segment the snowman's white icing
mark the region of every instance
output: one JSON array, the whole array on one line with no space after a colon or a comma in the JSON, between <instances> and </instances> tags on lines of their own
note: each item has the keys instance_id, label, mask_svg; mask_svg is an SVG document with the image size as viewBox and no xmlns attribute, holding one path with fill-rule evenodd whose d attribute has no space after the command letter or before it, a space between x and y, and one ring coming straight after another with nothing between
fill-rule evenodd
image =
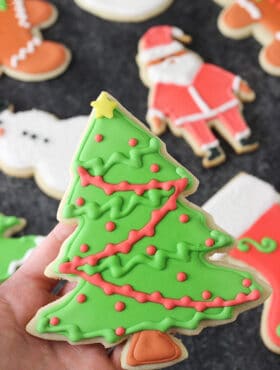
<instances>
[{"instance_id":1,"label":"snowman's white icing","mask_svg":"<svg viewBox=\"0 0 280 370\"><path fill-rule=\"evenodd\" d=\"M47 193L56 195L58 197L63 194L69 182L69 168L71 160L80 137L88 119L86 116L79 116L63 120L59 120L54 116L49 113L37 110L33 110L15 113L5 110L0 113L0 128L3 132L0 136L0 164L10 172L19 173L20 176L25 172L30 174L33 173L41 186Z\"/></svg>"},{"instance_id":2,"label":"snowman's white icing","mask_svg":"<svg viewBox=\"0 0 280 370\"><path fill-rule=\"evenodd\" d=\"M110 17L116 17L116 19L133 19L149 17L151 15L163 9L173 2L173 0L75 0L80 6L88 10L98 14Z\"/></svg>"}]
</instances>

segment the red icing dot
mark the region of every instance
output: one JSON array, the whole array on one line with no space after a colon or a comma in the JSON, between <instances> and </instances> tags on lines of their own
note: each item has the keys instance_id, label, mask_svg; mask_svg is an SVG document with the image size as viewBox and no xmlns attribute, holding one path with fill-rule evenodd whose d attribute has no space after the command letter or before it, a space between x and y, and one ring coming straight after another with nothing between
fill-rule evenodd
<instances>
[{"instance_id":1,"label":"red icing dot","mask_svg":"<svg viewBox=\"0 0 280 370\"><path fill-rule=\"evenodd\" d=\"M205 240L205 245L208 247L212 247L215 243L215 241L211 238L209 238Z\"/></svg>"},{"instance_id":2,"label":"red icing dot","mask_svg":"<svg viewBox=\"0 0 280 370\"><path fill-rule=\"evenodd\" d=\"M148 246L146 249L147 254L149 255L153 255L157 252L157 248L156 247L151 245L152 246Z\"/></svg>"},{"instance_id":3,"label":"red icing dot","mask_svg":"<svg viewBox=\"0 0 280 370\"><path fill-rule=\"evenodd\" d=\"M84 198L80 197L76 199L76 203L79 207L80 206L84 205L85 201Z\"/></svg>"},{"instance_id":4,"label":"red icing dot","mask_svg":"<svg viewBox=\"0 0 280 370\"><path fill-rule=\"evenodd\" d=\"M115 331L116 335L121 336L125 334L125 329L122 327L118 327Z\"/></svg>"},{"instance_id":5,"label":"red icing dot","mask_svg":"<svg viewBox=\"0 0 280 370\"><path fill-rule=\"evenodd\" d=\"M249 287L252 285L252 281L250 279L246 278L242 281L242 284L243 286L248 288Z\"/></svg>"},{"instance_id":6,"label":"red icing dot","mask_svg":"<svg viewBox=\"0 0 280 370\"><path fill-rule=\"evenodd\" d=\"M79 303L83 303L87 300L87 296L84 294L79 294L76 298L77 302Z\"/></svg>"},{"instance_id":7,"label":"red icing dot","mask_svg":"<svg viewBox=\"0 0 280 370\"><path fill-rule=\"evenodd\" d=\"M50 325L55 326L59 324L60 323L60 319L57 317L52 317L49 321Z\"/></svg>"},{"instance_id":8,"label":"red icing dot","mask_svg":"<svg viewBox=\"0 0 280 370\"><path fill-rule=\"evenodd\" d=\"M202 297L205 301L206 300L210 299L212 297L212 293L210 291L206 290L204 292L203 290Z\"/></svg>"},{"instance_id":9,"label":"red icing dot","mask_svg":"<svg viewBox=\"0 0 280 370\"><path fill-rule=\"evenodd\" d=\"M118 302L116 302L115 306L115 310L119 312L123 311L126 307L125 303L120 301Z\"/></svg>"},{"instance_id":10,"label":"red icing dot","mask_svg":"<svg viewBox=\"0 0 280 370\"><path fill-rule=\"evenodd\" d=\"M183 223L187 223L189 220L189 216L186 214L181 214L179 218L180 222Z\"/></svg>"},{"instance_id":11,"label":"red icing dot","mask_svg":"<svg viewBox=\"0 0 280 370\"><path fill-rule=\"evenodd\" d=\"M133 138L129 139L129 140L128 144L129 142L129 146L133 147L137 145L138 144L138 140L136 138Z\"/></svg>"},{"instance_id":12,"label":"red icing dot","mask_svg":"<svg viewBox=\"0 0 280 370\"><path fill-rule=\"evenodd\" d=\"M103 136L104 135L99 134L95 135L95 141L98 142L102 142L103 140Z\"/></svg>"},{"instance_id":13,"label":"red icing dot","mask_svg":"<svg viewBox=\"0 0 280 370\"><path fill-rule=\"evenodd\" d=\"M80 247L80 251L83 253L85 253L89 250L89 246L86 244L82 244Z\"/></svg>"},{"instance_id":14,"label":"red icing dot","mask_svg":"<svg viewBox=\"0 0 280 370\"><path fill-rule=\"evenodd\" d=\"M179 272L177 275L177 280L180 282L182 282L186 280L187 278L187 274L184 272Z\"/></svg>"},{"instance_id":15,"label":"red icing dot","mask_svg":"<svg viewBox=\"0 0 280 370\"><path fill-rule=\"evenodd\" d=\"M151 172L155 172L154 173L158 172L160 168L158 164L152 164L150 167Z\"/></svg>"},{"instance_id":16,"label":"red icing dot","mask_svg":"<svg viewBox=\"0 0 280 370\"><path fill-rule=\"evenodd\" d=\"M116 226L116 224L114 222L110 221L106 223L106 227L105 225L107 231L111 232L115 230Z\"/></svg>"}]
</instances>

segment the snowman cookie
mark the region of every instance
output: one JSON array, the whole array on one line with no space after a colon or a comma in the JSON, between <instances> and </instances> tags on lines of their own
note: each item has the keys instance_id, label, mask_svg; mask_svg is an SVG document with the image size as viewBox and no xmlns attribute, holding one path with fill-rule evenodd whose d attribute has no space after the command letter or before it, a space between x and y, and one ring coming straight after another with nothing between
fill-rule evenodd
<instances>
[{"instance_id":1,"label":"snowman cookie","mask_svg":"<svg viewBox=\"0 0 280 370\"><path fill-rule=\"evenodd\" d=\"M245 38L251 35L255 37L263 46L263 47L259 55L259 61L264 70L269 73L276 76L280 76L280 0L215 0L216 2L225 7L218 19L218 27L223 34L234 39L240 39Z\"/></svg>"},{"instance_id":2,"label":"snowman cookie","mask_svg":"<svg viewBox=\"0 0 280 370\"><path fill-rule=\"evenodd\" d=\"M43 40L39 30L48 27L53 24L57 17L57 12L54 6L42 0L0 0L0 74L4 73L9 76L23 81L41 81L53 78L64 72L68 65L71 59L69 50L61 44L55 42Z\"/></svg>"},{"instance_id":3,"label":"snowman cookie","mask_svg":"<svg viewBox=\"0 0 280 370\"><path fill-rule=\"evenodd\" d=\"M173 0L74 0L80 7L102 18L115 21L132 22L140 22L155 16L162 12L172 4Z\"/></svg>"},{"instance_id":4,"label":"snowman cookie","mask_svg":"<svg viewBox=\"0 0 280 370\"><path fill-rule=\"evenodd\" d=\"M251 137L251 131L241 112L241 102L249 102L255 99L254 92L245 81L235 74L213 64L207 63L196 53L183 45L191 42L191 37L187 35L179 28L165 25L151 27L141 38L139 43L137 61L139 66L141 79L150 89L147 118L153 132L158 135L162 134L166 129L168 124L171 131L177 136L182 136L197 155L202 157L202 163L204 167L211 167L216 166L225 161L225 155L216 136L210 128L215 128L221 136L225 138L237 153L247 153L257 149L258 145Z\"/></svg>"},{"instance_id":5,"label":"snowman cookie","mask_svg":"<svg viewBox=\"0 0 280 370\"><path fill-rule=\"evenodd\" d=\"M32 235L24 236L15 238L11 238L12 235L22 230L26 224L26 220L12 216L6 216L0 213L0 282L4 281L8 278L24 263L31 253L35 246L39 244L43 239L43 237Z\"/></svg>"},{"instance_id":6,"label":"snowman cookie","mask_svg":"<svg viewBox=\"0 0 280 370\"><path fill-rule=\"evenodd\" d=\"M33 110L14 113L9 109L8 103L4 104L0 104L0 129L0 167L2 171L9 175L19 177L34 177L39 187L47 194L55 198L60 199L66 189L69 179L69 165L77 143L86 124L87 118L83 116L79 116L67 119L60 120L51 114L43 111Z\"/></svg>"},{"instance_id":7,"label":"snowman cookie","mask_svg":"<svg viewBox=\"0 0 280 370\"><path fill-rule=\"evenodd\" d=\"M239 240L236 245L230 252L230 257L244 266L252 268L256 271L259 276L267 282L270 287L271 294L265 305L262 317L261 330L261 335L266 346L273 352L280 354L280 239L280 195L272 186L264 181L245 173L242 173L235 177L211 198L203 207L206 211L211 213L216 221L226 230ZM212 259L225 260L225 254L213 255Z\"/></svg>"}]
</instances>

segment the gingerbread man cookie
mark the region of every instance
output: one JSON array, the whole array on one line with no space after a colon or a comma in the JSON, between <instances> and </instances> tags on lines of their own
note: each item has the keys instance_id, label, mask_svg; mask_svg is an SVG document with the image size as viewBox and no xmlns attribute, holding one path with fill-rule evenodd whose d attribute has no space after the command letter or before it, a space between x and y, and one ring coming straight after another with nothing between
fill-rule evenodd
<instances>
[{"instance_id":1,"label":"gingerbread man cookie","mask_svg":"<svg viewBox=\"0 0 280 370\"><path fill-rule=\"evenodd\" d=\"M218 26L221 32L226 36L236 39L240 39L245 38L251 35L255 37L262 45L264 45L259 55L259 61L264 70L273 75L280 76L280 0L213 0L226 8L221 13L218 20Z\"/></svg>"},{"instance_id":2,"label":"gingerbread man cookie","mask_svg":"<svg viewBox=\"0 0 280 370\"><path fill-rule=\"evenodd\" d=\"M139 22L148 19L157 15L165 10L172 4L173 0L74 0L80 7L102 18L115 21L132 22Z\"/></svg>"},{"instance_id":3,"label":"gingerbread man cookie","mask_svg":"<svg viewBox=\"0 0 280 370\"><path fill-rule=\"evenodd\" d=\"M230 251L230 256L241 263L252 268L270 285L272 293L266 302L262 317L261 332L264 342L268 348L276 353L280 354L280 244L280 195L275 191L271 185L259 179L247 174L240 174L232 180L225 186L206 203L203 208L214 216L215 221L219 223L223 228L239 239L237 246ZM225 256L221 255L217 257L222 260Z\"/></svg>"},{"instance_id":4,"label":"gingerbread man cookie","mask_svg":"<svg viewBox=\"0 0 280 370\"><path fill-rule=\"evenodd\" d=\"M60 200L69 182L69 167L72 156L80 136L86 125L87 117L81 116L60 120L51 114L46 112L33 109L33 110L14 113L10 110L9 103L0 103L0 169L8 175L19 177L34 177L39 187L48 195Z\"/></svg>"},{"instance_id":5,"label":"gingerbread man cookie","mask_svg":"<svg viewBox=\"0 0 280 370\"><path fill-rule=\"evenodd\" d=\"M39 29L45 28L53 24L57 17L57 12L54 6L42 0L0 0L0 72L23 81L41 81L53 78L64 72L68 65L71 59L69 50L64 46L55 42L42 40Z\"/></svg>"},{"instance_id":6,"label":"gingerbread man cookie","mask_svg":"<svg viewBox=\"0 0 280 370\"><path fill-rule=\"evenodd\" d=\"M6 216L0 213L0 282L4 281L12 275L25 261L29 256L34 248L41 242L43 238L39 236L31 235L14 238L11 238L12 235L22 230L26 224L25 220L12 216Z\"/></svg>"},{"instance_id":7,"label":"gingerbread man cookie","mask_svg":"<svg viewBox=\"0 0 280 370\"><path fill-rule=\"evenodd\" d=\"M259 304L263 297L263 290L248 271L227 264L222 267L210 262L207 256L231 246L233 242L231 237L219 229L203 211L185 200L184 196L196 191L197 179L166 153L164 144L130 114L113 98L103 92L93 104L94 110L87 129L73 161L71 183L59 208L58 217L62 222L79 224L73 234L63 245L57 258L46 270L46 275L55 278L77 281L74 289L62 298L40 309L27 328L30 333L43 338L58 340L67 340L72 344L94 343L101 342L108 348L122 341L127 341L122 353L122 368L127 369L156 369L171 365L187 357L187 353L182 343L173 336L176 331L189 335L196 334L205 326L222 324L233 320L239 312Z\"/></svg>"},{"instance_id":8,"label":"gingerbread man cookie","mask_svg":"<svg viewBox=\"0 0 280 370\"><path fill-rule=\"evenodd\" d=\"M168 125L173 133L178 136L182 136L192 147L195 153L203 158L202 164L206 167L216 166L225 160L225 155L216 137L210 128L213 127L228 141L237 153L245 153L255 150L259 145L250 137L251 131L241 113L240 101L254 101L255 95L246 82L238 76L215 65L204 62L199 55L186 48L182 43L189 43L192 39L178 28L169 26L156 26L149 29L140 39L137 60L140 70L141 78L150 89L147 119L153 132L158 135L163 133Z\"/></svg>"}]
</instances>

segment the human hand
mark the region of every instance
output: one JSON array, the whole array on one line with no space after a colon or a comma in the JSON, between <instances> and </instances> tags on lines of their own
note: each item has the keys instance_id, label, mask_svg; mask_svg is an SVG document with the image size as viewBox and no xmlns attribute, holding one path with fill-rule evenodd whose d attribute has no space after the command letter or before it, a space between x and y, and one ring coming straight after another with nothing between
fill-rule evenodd
<instances>
[{"instance_id":1,"label":"human hand","mask_svg":"<svg viewBox=\"0 0 280 370\"><path fill-rule=\"evenodd\" d=\"M117 347L108 355L106 350L101 344L83 345L71 345L65 342L57 341L49 341L34 337L26 332L25 327L39 308L53 301L59 297L51 293L58 281L47 278L44 274L45 267L56 257L63 241L73 232L73 226L58 224L19 270L13 276L0 286L0 325L2 334L0 338L0 369L13 370L121 370L120 360L121 348Z\"/></svg>"}]
</instances>

